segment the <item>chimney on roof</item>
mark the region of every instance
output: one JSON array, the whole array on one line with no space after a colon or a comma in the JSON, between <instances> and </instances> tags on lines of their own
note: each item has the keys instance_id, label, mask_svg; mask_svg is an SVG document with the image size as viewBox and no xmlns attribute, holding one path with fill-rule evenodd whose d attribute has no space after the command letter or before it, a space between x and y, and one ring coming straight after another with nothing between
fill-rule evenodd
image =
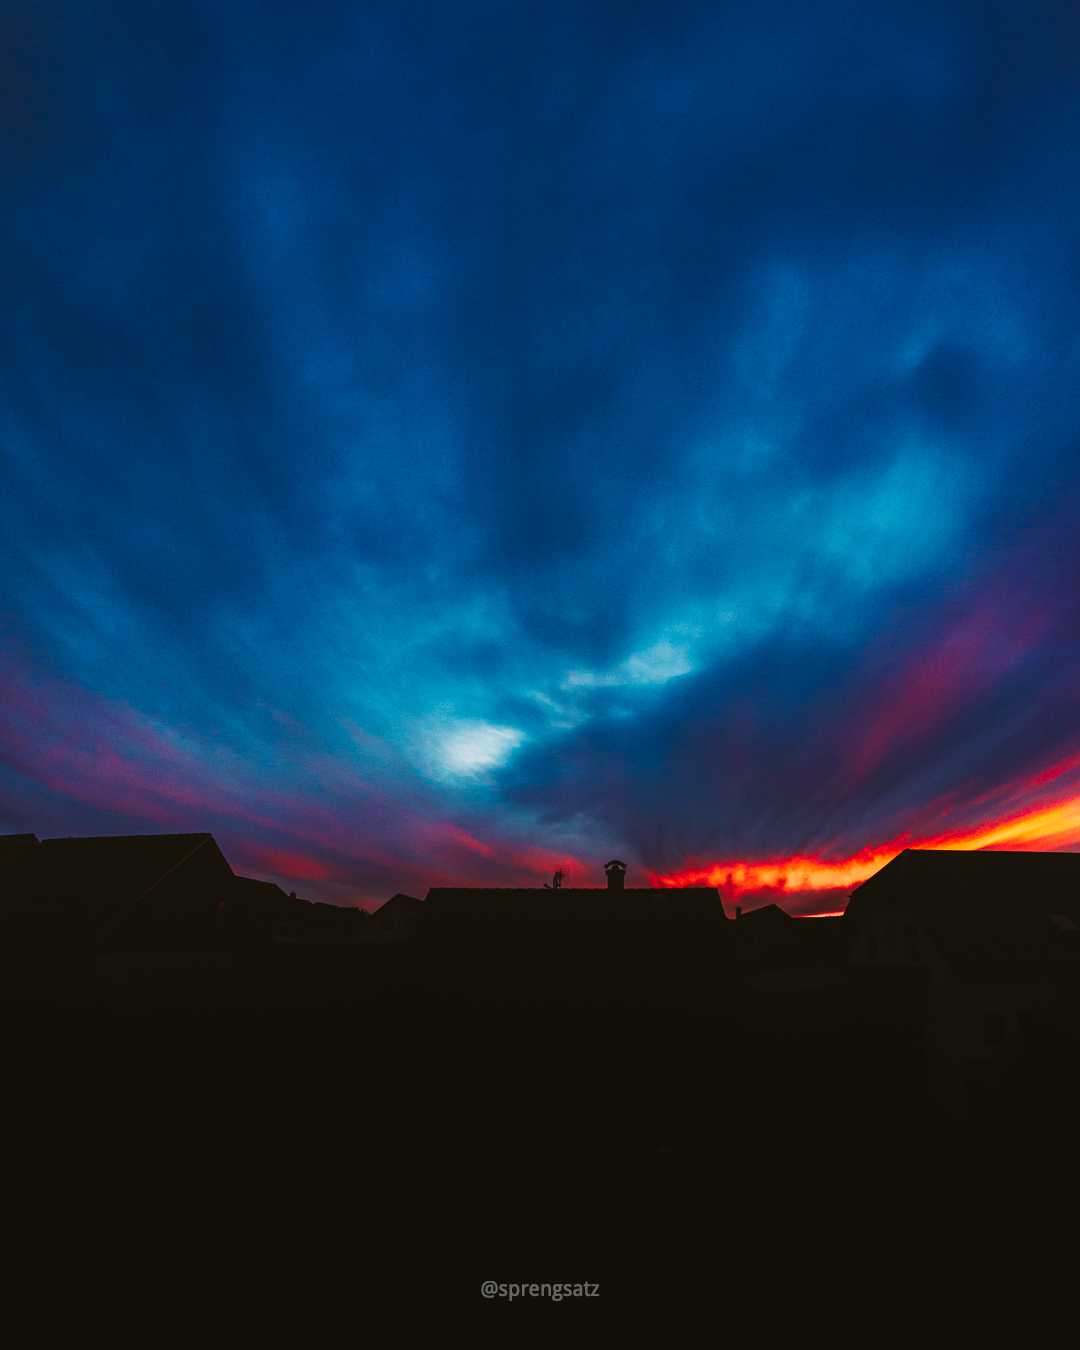
<instances>
[{"instance_id":1,"label":"chimney on roof","mask_svg":"<svg viewBox=\"0 0 1080 1350\"><path fill-rule=\"evenodd\" d=\"M605 871L608 889L624 889L626 864L618 860L612 860L605 864Z\"/></svg>"},{"instance_id":2,"label":"chimney on roof","mask_svg":"<svg viewBox=\"0 0 1080 1350\"><path fill-rule=\"evenodd\" d=\"M742 913L741 907L737 906L735 908L735 919L738 920L741 916L741 911Z\"/></svg>"}]
</instances>

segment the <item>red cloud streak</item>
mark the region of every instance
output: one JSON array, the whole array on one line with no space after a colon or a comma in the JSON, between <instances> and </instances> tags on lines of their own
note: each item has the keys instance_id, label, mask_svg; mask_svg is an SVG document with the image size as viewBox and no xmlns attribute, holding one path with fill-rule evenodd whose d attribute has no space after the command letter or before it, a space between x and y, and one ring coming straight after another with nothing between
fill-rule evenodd
<instances>
[{"instance_id":1,"label":"red cloud streak","mask_svg":"<svg viewBox=\"0 0 1080 1350\"><path fill-rule=\"evenodd\" d=\"M832 859L812 854L765 860L726 859L708 863L695 862L673 873L650 875L651 884L663 887L702 885L721 887L731 900L765 891L781 893L805 904L816 896L854 888L883 867L904 848L969 850L997 848L1058 851L1080 845L1080 792L1056 803L1036 805L976 826L916 836L907 833L843 858ZM1039 775L1033 782L1045 781L1077 767L1072 759L1053 771Z\"/></svg>"}]
</instances>

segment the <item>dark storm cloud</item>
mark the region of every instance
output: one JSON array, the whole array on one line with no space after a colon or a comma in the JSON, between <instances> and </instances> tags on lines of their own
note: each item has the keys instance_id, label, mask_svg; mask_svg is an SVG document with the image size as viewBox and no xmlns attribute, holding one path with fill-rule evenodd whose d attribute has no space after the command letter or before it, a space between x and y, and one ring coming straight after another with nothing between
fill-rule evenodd
<instances>
[{"instance_id":1,"label":"dark storm cloud","mask_svg":"<svg viewBox=\"0 0 1080 1350\"><path fill-rule=\"evenodd\" d=\"M221 737L308 821L318 815L318 774L379 787L383 806L348 841L337 824L308 830L319 856L407 858L392 812L505 842L512 871L538 828L554 849L610 846L654 869L694 856L856 846L946 795L978 791L1068 750L1074 609L1068 587L1076 469L1080 32L1071 6L1045 4L568 5L525 11L501 4L12 6L4 22L0 142L5 191L1 385L3 610L60 684L84 687L104 747L122 734L100 708L124 706L203 747ZM22 784L43 781L18 727L4 741ZM921 696L927 670L965 668L954 643L968 642L973 671ZM5 814L26 826L37 789L7 787Z\"/></svg>"}]
</instances>

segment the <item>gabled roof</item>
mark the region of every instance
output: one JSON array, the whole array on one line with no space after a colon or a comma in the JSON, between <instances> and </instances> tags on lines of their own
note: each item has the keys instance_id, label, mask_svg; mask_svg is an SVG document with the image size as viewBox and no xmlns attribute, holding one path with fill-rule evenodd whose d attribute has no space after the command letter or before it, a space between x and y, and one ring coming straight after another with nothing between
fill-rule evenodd
<instances>
[{"instance_id":1,"label":"gabled roof","mask_svg":"<svg viewBox=\"0 0 1080 1350\"><path fill-rule=\"evenodd\" d=\"M795 922L793 917L774 903L770 903L752 910L743 911L739 914L738 921L741 932L752 931L762 928L769 928L776 924L783 925Z\"/></svg>"},{"instance_id":2,"label":"gabled roof","mask_svg":"<svg viewBox=\"0 0 1080 1350\"><path fill-rule=\"evenodd\" d=\"M850 924L879 908L903 906L912 911L947 961L957 969L1058 965L1080 961L1080 854L994 851L906 850L853 892L845 917ZM1061 914L1077 926L1077 931L1067 931L1050 916Z\"/></svg>"},{"instance_id":3,"label":"gabled roof","mask_svg":"<svg viewBox=\"0 0 1080 1350\"><path fill-rule=\"evenodd\" d=\"M370 912L372 915L377 914L391 905L397 906L396 902L403 902L409 907L415 908L419 912L425 902L404 893L395 893L390 899L385 902L375 910Z\"/></svg>"},{"instance_id":4,"label":"gabled roof","mask_svg":"<svg viewBox=\"0 0 1080 1350\"><path fill-rule=\"evenodd\" d=\"M43 840L37 847L21 849L0 872L0 924L3 934L79 947L96 941L131 913L162 884L190 884L191 868L181 877L181 870L196 857L200 888L233 883L232 871L209 833L78 838Z\"/></svg>"}]
</instances>

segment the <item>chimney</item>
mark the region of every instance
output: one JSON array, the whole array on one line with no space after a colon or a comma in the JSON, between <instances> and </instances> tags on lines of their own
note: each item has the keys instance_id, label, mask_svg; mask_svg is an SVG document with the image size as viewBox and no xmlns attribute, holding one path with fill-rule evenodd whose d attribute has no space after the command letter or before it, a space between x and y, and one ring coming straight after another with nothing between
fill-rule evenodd
<instances>
[{"instance_id":1,"label":"chimney","mask_svg":"<svg viewBox=\"0 0 1080 1350\"><path fill-rule=\"evenodd\" d=\"M618 860L612 860L605 864L605 871L608 889L621 890L625 888L625 880L626 864Z\"/></svg>"},{"instance_id":2,"label":"chimney","mask_svg":"<svg viewBox=\"0 0 1080 1350\"><path fill-rule=\"evenodd\" d=\"M737 906L735 908L735 916L736 922L740 917L742 912L741 907Z\"/></svg>"}]
</instances>

